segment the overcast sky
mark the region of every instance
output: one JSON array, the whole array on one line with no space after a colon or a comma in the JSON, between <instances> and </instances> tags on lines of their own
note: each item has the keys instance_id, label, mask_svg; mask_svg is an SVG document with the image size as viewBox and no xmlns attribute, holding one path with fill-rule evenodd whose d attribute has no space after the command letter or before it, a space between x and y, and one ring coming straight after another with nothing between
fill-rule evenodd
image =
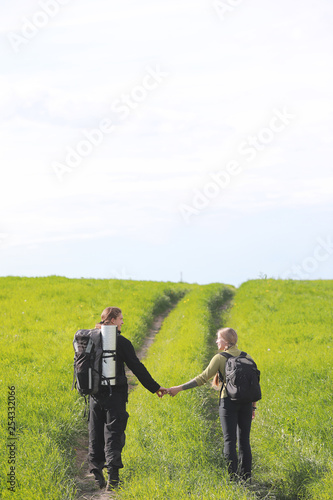
<instances>
[{"instance_id":1,"label":"overcast sky","mask_svg":"<svg viewBox=\"0 0 333 500\"><path fill-rule=\"evenodd\" d=\"M118 278L171 281L240 283L263 276L302 279L332 279L333 257L332 205L333 99L332 41L333 5L330 0L300 0L272 2L265 0L153 0L93 0L18 0L9 4L1 0L1 75L0 79L1 127L1 168L0 275L41 276L54 274L71 277Z\"/></svg>"}]
</instances>

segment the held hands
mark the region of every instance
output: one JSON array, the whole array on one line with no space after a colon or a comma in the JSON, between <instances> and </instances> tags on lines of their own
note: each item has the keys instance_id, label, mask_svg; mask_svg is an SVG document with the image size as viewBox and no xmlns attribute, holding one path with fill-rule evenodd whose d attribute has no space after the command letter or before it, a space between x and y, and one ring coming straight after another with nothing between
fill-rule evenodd
<instances>
[{"instance_id":1,"label":"held hands","mask_svg":"<svg viewBox=\"0 0 333 500\"><path fill-rule=\"evenodd\" d=\"M164 395L168 394L173 397L177 395L179 391L183 390L182 389L182 386L173 386L175 387L168 388L160 387L158 391L155 393L159 396L158 397L162 398Z\"/></svg>"},{"instance_id":2,"label":"held hands","mask_svg":"<svg viewBox=\"0 0 333 500\"><path fill-rule=\"evenodd\" d=\"M167 394L168 389L164 388L165 387L160 387L156 392L157 396L160 398L161 398L166 394Z\"/></svg>"},{"instance_id":3,"label":"held hands","mask_svg":"<svg viewBox=\"0 0 333 500\"><path fill-rule=\"evenodd\" d=\"M167 390L167 394L168 394L173 397L177 395L178 393L178 392L182 390L182 386L176 386L172 387L168 389Z\"/></svg>"}]
</instances>

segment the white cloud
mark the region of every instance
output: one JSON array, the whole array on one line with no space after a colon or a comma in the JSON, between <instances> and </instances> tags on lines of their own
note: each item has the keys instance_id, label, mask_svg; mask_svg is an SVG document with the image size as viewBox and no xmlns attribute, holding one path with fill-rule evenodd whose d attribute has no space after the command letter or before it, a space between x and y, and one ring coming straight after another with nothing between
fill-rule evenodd
<instances>
[{"instance_id":1,"label":"white cloud","mask_svg":"<svg viewBox=\"0 0 333 500\"><path fill-rule=\"evenodd\" d=\"M332 72L330 60L332 6L323 0L314 5L310 0L269 4L263 0L244 2L223 22L217 17L211 2L187 0L164 2L148 1L115 3L105 0L70 2L16 55L5 36L9 30L21 30L23 16L31 17L40 7L39 1L18 1L13 8L8 5L1 21L0 30L5 35L2 46L3 58L0 82L0 93L3 178L0 203L5 217L0 227L3 237L0 245L39 245L43 243L107 237L110 233L103 222L112 217L117 227L135 240L151 242L155 238L162 242L175 230L184 227L177 206L190 201L194 189L202 189L209 178L209 172L223 169L228 161L239 160L243 170L201 215L207 223L228 209L245 214L252 212L258 214L267 209L325 207L332 197L331 167L332 151ZM60 183L52 169L52 161L63 162L69 147L74 148L83 137L83 130L93 129L106 117L116 119L116 129ZM157 64L169 74L168 78L124 121L117 120L110 108L112 103L141 82L147 66ZM296 116L292 123L249 163L239 153L239 145L268 125L274 109L284 107ZM207 237L214 240L214 223Z\"/></svg>"}]
</instances>

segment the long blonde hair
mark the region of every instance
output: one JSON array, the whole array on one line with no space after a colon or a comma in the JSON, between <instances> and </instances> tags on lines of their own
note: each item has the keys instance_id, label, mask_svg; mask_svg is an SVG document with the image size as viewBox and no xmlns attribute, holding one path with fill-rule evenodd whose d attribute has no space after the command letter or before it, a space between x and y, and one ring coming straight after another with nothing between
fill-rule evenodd
<instances>
[{"instance_id":1,"label":"long blonde hair","mask_svg":"<svg viewBox=\"0 0 333 500\"><path fill-rule=\"evenodd\" d=\"M222 328L217 331L217 337L219 337L223 339L227 345L227 349L236 345L238 340L238 336L236 331L234 329L230 328ZM216 373L213 380L212 385L215 389L219 386L220 382L219 377L219 373Z\"/></svg>"}]
</instances>

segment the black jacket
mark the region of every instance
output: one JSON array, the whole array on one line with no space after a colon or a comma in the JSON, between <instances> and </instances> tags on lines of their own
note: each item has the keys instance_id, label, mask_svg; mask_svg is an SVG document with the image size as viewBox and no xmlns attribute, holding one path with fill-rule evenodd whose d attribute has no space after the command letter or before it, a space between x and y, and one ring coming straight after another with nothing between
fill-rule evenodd
<instances>
[{"instance_id":1,"label":"black jacket","mask_svg":"<svg viewBox=\"0 0 333 500\"><path fill-rule=\"evenodd\" d=\"M125 368L124 363L130 369L144 387L152 393L154 393L158 390L160 386L152 377L144 365L139 360L132 344L129 340L118 333L117 335L116 354L116 385L112 387L112 391L127 393L128 389L127 378L125 372ZM96 396L105 395L109 390L107 386L101 386L101 389Z\"/></svg>"}]
</instances>

